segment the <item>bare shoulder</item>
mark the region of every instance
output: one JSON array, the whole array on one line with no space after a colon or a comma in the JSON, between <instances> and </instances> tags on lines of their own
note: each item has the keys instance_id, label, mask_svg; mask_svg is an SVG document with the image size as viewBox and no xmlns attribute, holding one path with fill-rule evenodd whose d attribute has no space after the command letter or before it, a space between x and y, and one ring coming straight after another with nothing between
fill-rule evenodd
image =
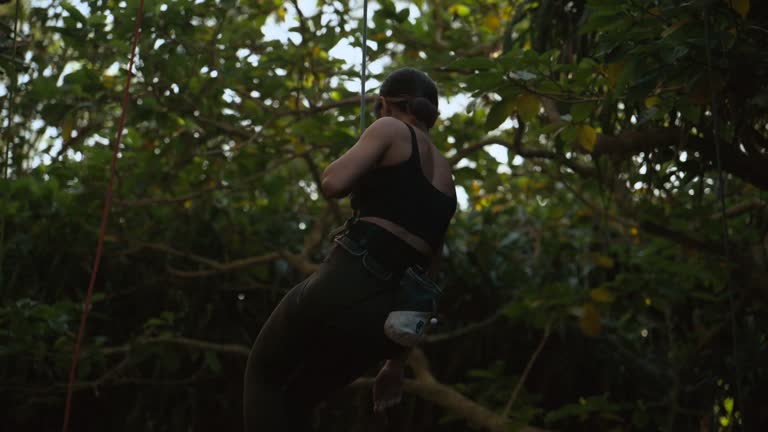
<instances>
[{"instance_id":1,"label":"bare shoulder","mask_svg":"<svg viewBox=\"0 0 768 432\"><path fill-rule=\"evenodd\" d=\"M392 117L382 117L373 122L366 130L380 134L387 134L391 136L396 136L400 134L404 129L403 122Z\"/></svg>"},{"instance_id":2,"label":"bare shoulder","mask_svg":"<svg viewBox=\"0 0 768 432\"><path fill-rule=\"evenodd\" d=\"M448 158L438 151L435 160L435 169L439 184L442 186L439 188L449 195L455 196L455 184L452 171L452 166Z\"/></svg>"}]
</instances>

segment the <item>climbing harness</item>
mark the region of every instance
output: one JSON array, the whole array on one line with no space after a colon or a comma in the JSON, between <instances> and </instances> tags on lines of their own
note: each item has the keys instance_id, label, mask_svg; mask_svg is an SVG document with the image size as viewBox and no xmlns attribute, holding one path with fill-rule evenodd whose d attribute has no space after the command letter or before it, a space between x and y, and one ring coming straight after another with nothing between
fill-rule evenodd
<instances>
[{"instance_id":1,"label":"climbing harness","mask_svg":"<svg viewBox=\"0 0 768 432\"><path fill-rule=\"evenodd\" d=\"M395 276L400 278L392 289L392 311L388 314L383 327L384 334L393 341L405 347L413 347L419 345L424 339L429 328L437 324L437 309L442 292L441 288L429 278L425 269L418 265L412 265L404 269L403 274L396 274L383 262L370 252L365 233L359 238L354 238L346 231L334 237L333 242L339 247L351 255L361 260L362 264L370 274L382 281L392 281Z\"/></svg>"},{"instance_id":2,"label":"climbing harness","mask_svg":"<svg viewBox=\"0 0 768 432\"><path fill-rule=\"evenodd\" d=\"M422 342L429 327L437 324L436 316L438 303L442 293L441 288L429 278L425 270L419 266L411 266L404 271L395 293L395 310L389 313L384 325L384 333L395 342L406 347L413 347ZM351 253L361 255L365 266L370 269L376 261L369 255L365 249L357 247L351 239L345 235L348 230L359 218L359 211L355 205L352 196L354 213L342 226L331 232L330 236L335 243ZM361 105L360 134L365 130L366 101L367 37L367 23L368 1L364 0L363 5L361 86ZM390 272L386 277L376 276L382 278L387 279L392 276Z\"/></svg>"},{"instance_id":3,"label":"climbing harness","mask_svg":"<svg viewBox=\"0 0 768 432\"><path fill-rule=\"evenodd\" d=\"M110 174L105 201L103 209L95 258L84 306L73 354L68 383L63 427L62 432L68 432L71 410L71 404L76 370L86 323L87 317L91 307L91 300L100 263L111 201L116 170L116 164L125 121L131 80L136 50L140 32L141 19L143 14L144 0L140 0L136 20L131 51L122 103L122 110L118 125L111 163Z\"/></svg>"}]
</instances>

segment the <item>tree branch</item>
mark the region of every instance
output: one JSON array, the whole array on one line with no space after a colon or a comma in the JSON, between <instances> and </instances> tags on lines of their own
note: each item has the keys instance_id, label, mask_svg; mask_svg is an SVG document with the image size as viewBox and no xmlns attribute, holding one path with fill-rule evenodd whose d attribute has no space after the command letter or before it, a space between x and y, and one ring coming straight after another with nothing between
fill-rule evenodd
<instances>
[{"instance_id":1,"label":"tree branch","mask_svg":"<svg viewBox=\"0 0 768 432\"><path fill-rule=\"evenodd\" d=\"M595 174L592 168L569 159L555 152L541 149L526 149L502 137L496 136L489 136L478 142L465 147L459 150L456 154L449 158L449 162L453 165L457 164L460 160L477 151L489 145L496 144L501 145L515 152L522 157L534 159L546 159L553 160L566 166L578 174L585 177L593 177ZM518 134L522 134L522 128L518 128Z\"/></svg>"},{"instance_id":2,"label":"tree branch","mask_svg":"<svg viewBox=\"0 0 768 432\"><path fill-rule=\"evenodd\" d=\"M136 346L160 343L176 345L197 349L220 352L222 353L239 355L247 357L250 351L248 347L236 344L223 344L194 339L184 337L165 336L159 337L139 338L129 344L115 347L110 347L101 349L101 354L108 355L119 353L126 353L132 351Z\"/></svg>"},{"instance_id":3,"label":"tree branch","mask_svg":"<svg viewBox=\"0 0 768 432\"><path fill-rule=\"evenodd\" d=\"M349 106L355 106L360 104L360 97L354 96L322 104L303 111L297 112L293 110L289 111L277 111L271 114L271 121L281 117L294 116L306 116L323 112L338 108ZM197 121L214 127L228 134L242 138L249 139L253 137L254 133L244 128L216 120L198 116L196 119ZM366 102L373 102L379 96L375 95L366 95Z\"/></svg>"},{"instance_id":4,"label":"tree branch","mask_svg":"<svg viewBox=\"0 0 768 432\"><path fill-rule=\"evenodd\" d=\"M725 213L726 218L735 217L753 210L758 210L766 207L768 203L759 199L754 199L746 201L734 205L726 210ZM721 212L716 212L710 216L710 219L715 220L719 220L723 216Z\"/></svg>"},{"instance_id":5,"label":"tree branch","mask_svg":"<svg viewBox=\"0 0 768 432\"><path fill-rule=\"evenodd\" d=\"M286 251L282 251L280 256L284 259L295 268L301 272L305 274L310 274L316 272L320 267L320 265L316 263L310 261L301 255L297 254L293 254Z\"/></svg>"},{"instance_id":6,"label":"tree branch","mask_svg":"<svg viewBox=\"0 0 768 432\"><path fill-rule=\"evenodd\" d=\"M209 276L217 274L236 270L253 265L266 263L275 261L279 259L284 259L291 265L304 274L316 272L320 265L310 261L307 257L302 254L296 254L286 251L271 252L260 255L239 259L223 263L191 253L177 250L163 244L142 242L134 242L138 247L154 250L176 256L184 257L200 264L207 265L209 269L194 271L189 271L179 270L168 266L168 271L175 276L188 278ZM135 249L136 252L141 249Z\"/></svg>"},{"instance_id":7,"label":"tree branch","mask_svg":"<svg viewBox=\"0 0 768 432\"><path fill-rule=\"evenodd\" d=\"M640 229L654 235L664 238L689 249L702 251L714 256L722 256L723 252L722 248L715 244L700 240L692 237L685 233L679 232L657 223L649 220L641 220L638 224Z\"/></svg>"},{"instance_id":8,"label":"tree branch","mask_svg":"<svg viewBox=\"0 0 768 432\"><path fill-rule=\"evenodd\" d=\"M676 145L681 142L681 130L677 128L663 128L663 129L632 131L627 131L615 136L607 135L599 135L595 144L592 154L596 156L606 155L625 156L633 155L644 151L648 151L659 147Z\"/></svg>"},{"instance_id":9,"label":"tree branch","mask_svg":"<svg viewBox=\"0 0 768 432\"><path fill-rule=\"evenodd\" d=\"M304 111L301 111L303 115L315 114L321 112L327 111L332 109L344 107L349 106L355 106L360 104L360 96L354 96L346 98L334 102L326 103ZM378 97L378 95L370 94L372 95L366 95L366 103L374 102Z\"/></svg>"},{"instance_id":10,"label":"tree branch","mask_svg":"<svg viewBox=\"0 0 768 432\"><path fill-rule=\"evenodd\" d=\"M464 336L486 327L494 323L504 316L503 311L500 309L489 317L481 321L462 327L451 332L439 333L432 335L428 335L425 342L432 343L440 342Z\"/></svg>"},{"instance_id":11,"label":"tree branch","mask_svg":"<svg viewBox=\"0 0 768 432\"><path fill-rule=\"evenodd\" d=\"M421 349L413 349L408 359L408 363L414 371L415 379L406 379L404 385L405 391L416 395L445 409L451 413L464 419L478 428L491 432L508 432L510 425L506 417L501 416L488 408L470 399L451 387L436 380L430 371L426 357ZM353 388L370 388L376 379L366 377L357 379L349 386ZM523 432L545 432L545 430L529 426L518 429Z\"/></svg>"},{"instance_id":12,"label":"tree branch","mask_svg":"<svg viewBox=\"0 0 768 432\"><path fill-rule=\"evenodd\" d=\"M715 145L710 136L702 138L688 134L685 130L678 128L664 128L651 130L633 131L627 131L615 136L599 135L592 154L596 156L606 155L621 158L665 147L677 150L699 151L703 159L712 167L716 166L717 159ZM721 142L721 159L723 170L735 176L764 190L768 190L768 164L764 158L749 157L731 143Z\"/></svg>"}]
</instances>

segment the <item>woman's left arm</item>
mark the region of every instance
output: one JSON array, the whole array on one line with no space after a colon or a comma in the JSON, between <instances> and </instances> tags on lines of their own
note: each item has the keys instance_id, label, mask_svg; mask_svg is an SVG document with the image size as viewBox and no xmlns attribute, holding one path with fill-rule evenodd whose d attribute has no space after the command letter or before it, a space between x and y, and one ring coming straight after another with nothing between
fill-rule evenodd
<instances>
[{"instance_id":1,"label":"woman's left arm","mask_svg":"<svg viewBox=\"0 0 768 432\"><path fill-rule=\"evenodd\" d=\"M347 195L353 190L356 183L367 171L374 167L388 149L393 141L393 131L397 127L392 123L399 121L389 117L384 117L371 124L364 132L356 144L343 155L328 166L323 173L321 188L325 195L330 198L341 198Z\"/></svg>"}]
</instances>

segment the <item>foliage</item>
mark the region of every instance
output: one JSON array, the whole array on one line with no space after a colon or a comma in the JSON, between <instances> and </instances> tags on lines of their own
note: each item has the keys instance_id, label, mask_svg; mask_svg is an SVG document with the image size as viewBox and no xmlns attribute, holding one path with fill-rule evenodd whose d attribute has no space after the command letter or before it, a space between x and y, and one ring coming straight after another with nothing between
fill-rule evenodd
<instances>
[{"instance_id":1,"label":"foliage","mask_svg":"<svg viewBox=\"0 0 768 432\"><path fill-rule=\"evenodd\" d=\"M442 116L433 132L435 144L454 162L456 183L468 201L451 226L440 278L446 290L442 336L425 346L436 377L493 412L508 415L511 424L561 430L707 430L758 430L766 421L763 407L768 359L766 309L768 278L768 56L768 3L745 0L630 0L484 0L395 2L383 0L371 4L369 60L386 66L375 78L403 64L427 70L446 97L470 96L465 111ZM72 430L240 430L242 374L248 347L281 295L315 268L329 246L323 235L348 214L348 204L327 201L317 187L318 173L356 141L360 99L347 83L358 80L359 68L330 55L341 40L359 48L361 4L318 0L316 5L281 1L147 0L107 240L79 369ZM9 178L0 182L2 242L0 248L0 371L4 422L14 430L48 430L60 426L66 380L94 252L138 0L91 0L80 4L25 4L15 59L10 39L1 40L3 149L9 148ZM401 421L413 430L467 430L463 415L409 396ZM331 402L320 414L321 430L365 430L370 418L367 393ZM291 26L288 42L266 38L264 25L287 21ZM10 35L12 14L6 5L0 27Z\"/></svg>"}]
</instances>

